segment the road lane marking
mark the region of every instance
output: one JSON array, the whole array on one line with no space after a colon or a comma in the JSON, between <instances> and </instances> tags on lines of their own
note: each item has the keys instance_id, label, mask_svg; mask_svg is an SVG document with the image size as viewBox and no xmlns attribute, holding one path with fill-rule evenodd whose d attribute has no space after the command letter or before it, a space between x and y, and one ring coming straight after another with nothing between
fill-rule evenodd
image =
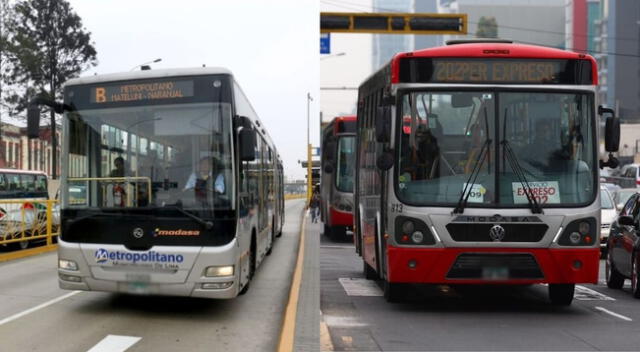
<instances>
[{"instance_id":1,"label":"road lane marking","mask_svg":"<svg viewBox=\"0 0 640 352\"><path fill-rule=\"evenodd\" d=\"M613 312L602 307L596 306L595 309L596 309L610 315L626 321L633 321L632 319L623 315Z\"/></svg>"},{"instance_id":2,"label":"road lane marking","mask_svg":"<svg viewBox=\"0 0 640 352\"><path fill-rule=\"evenodd\" d=\"M353 249L356 247L353 245L348 246L330 245L321 245L320 248L338 249Z\"/></svg>"},{"instance_id":3,"label":"road lane marking","mask_svg":"<svg viewBox=\"0 0 640 352\"><path fill-rule=\"evenodd\" d=\"M360 278L338 278L339 281L348 296L383 296L383 292L376 283L376 282L372 280L368 280Z\"/></svg>"},{"instance_id":4,"label":"road lane marking","mask_svg":"<svg viewBox=\"0 0 640 352\"><path fill-rule=\"evenodd\" d=\"M575 289L574 298L578 300L585 300L583 301L594 300L615 301L615 299L599 292L583 286L577 285L576 284Z\"/></svg>"},{"instance_id":5,"label":"road lane marking","mask_svg":"<svg viewBox=\"0 0 640 352\"><path fill-rule=\"evenodd\" d=\"M298 255L293 278L290 290L289 299L285 311L285 317L283 321L278 347L278 352L286 352L293 351L295 334L295 327L297 312L297 308L301 283L302 267L304 258L305 240L305 228L308 211L304 211L302 218L300 232L300 237L298 251Z\"/></svg>"},{"instance_id":6,"label":"road lane marking","mask_svg":"<svg viewBox=\"0 0 640 352\"><path fill-rule=\"evenodd\" d=\"M334 351L334 347L332 341L331 342L331 337L327 324L324 320L324 317L321 311L320 314L321 318L320 327L320 345L321 351Z\"/></svg>"},{"instance_id":7,"label":"road lane marking","mask_svg":"<svg viewBox=\"0 0 640 352\"><path fill-rule=\"evenodd\" d=\"M121 352L125 351L136 343L141 340L141 337L128 336L116 335L107 335L106 337L93 347L86 352Z\"/></svg>"},{"instance_id":8,"label":"road lane marking","mask_svg":"<svg viewBox=\"0 0 640 352\"><path fill-rule=\"evenodd\" d=\"M327 326L337 328L348 328L365 327L369 324L361 323L358 319L353 317L337 316L325 315L324 320Z\"/></svg>"},{"instance_id":9,"label":"road lane marking","mask_svg":"<svg viewBox=\"0 0 640 352\"><path fill-rule=\"evenodd\" d=\"M72 296L77 294L82 291L73 291L64 295L48 301L39 305L18 313L1 320L0 321L0 326L22 317L39 310L61 301Z\"/></svg>"}]
</instances>

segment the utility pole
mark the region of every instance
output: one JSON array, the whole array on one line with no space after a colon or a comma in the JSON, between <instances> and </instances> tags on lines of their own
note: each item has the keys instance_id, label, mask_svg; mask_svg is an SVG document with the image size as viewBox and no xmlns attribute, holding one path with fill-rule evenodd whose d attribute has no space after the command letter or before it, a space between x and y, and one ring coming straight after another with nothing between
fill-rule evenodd
<instances>
[{"instance_id":1,"label":"utility pole","mask_svg":"<svg viewBox=\"0 0 640 352\"><path fill-rule=\"evenodd\" d=\"M307 140L308 144L307 149L307 206L309 206L311 198L312 192L312 149L310 139L310 103L313 99L308 91L307 96Z\"/></svg>"}]
</instances>

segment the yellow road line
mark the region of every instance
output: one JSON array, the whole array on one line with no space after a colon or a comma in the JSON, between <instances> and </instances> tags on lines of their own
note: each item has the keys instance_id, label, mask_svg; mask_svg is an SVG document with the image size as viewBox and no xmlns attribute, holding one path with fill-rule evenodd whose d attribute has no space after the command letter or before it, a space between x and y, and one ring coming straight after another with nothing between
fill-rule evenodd
<instances>
[{"instance_id":1,"label":"yellow road line","mask_svg":"<svg viewBox=\"0 0 640 352\"><path fill-rule=\"evenodd\" d=\"M57 250L58 247L56 243L51 245L48 245L40 247L32 248L33 249L20 250L4 254L0 254L0 262L3 262L32 256L40 254Z\"/></svg>"},{"instance_id":2,"label":"yellow road line","mask_svg":"<svg viewBox=\"0 0 640 352\"><path fill-rule=\"evenodd\" d=\"M282 327L278 347L278 352L288 352L293 351L294 340L295 336L295 327L300 286L301 285L302 269L304 256L305 228L306 220L304 215L303 217L300 233L300 237L297 260L294 275L292 282L288 303L285 312L285 316Z\"/></svg>"}]
</instances>

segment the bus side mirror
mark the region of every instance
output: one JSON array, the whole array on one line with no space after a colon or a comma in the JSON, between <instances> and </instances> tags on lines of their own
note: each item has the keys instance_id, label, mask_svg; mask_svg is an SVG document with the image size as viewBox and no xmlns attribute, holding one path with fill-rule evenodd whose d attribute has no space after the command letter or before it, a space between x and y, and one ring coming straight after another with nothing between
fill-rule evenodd
<instances>
[{"instance_id":1,"label":"bus side mirror","mask_svg":"<svg viewBox=\"0 0 640 352\"><path fill-rule=\"evenodd\" d=\"M377 109L375 119L375 129L376 141L380 143L386 143L390 141L391 119L391 106L386 105L384 106L379 106Z\"/></svg>"},{"instance_id":2,"label":"bus side mirror","mask_svg":"<svg viewBox=\"0 0 640 352\"><path fill-rule=\"evenodd\" d=\"M376 160L376 167L381 170L383 171L387 171L392 167L394 163L394 159L392 151L388 150L387 150L383 152L382 152L378 158Z\"/></svg>"},{"instance_id":3,"label":"bus side mirror","mask_svg":"<svg viewBox=\"0 0 640 352\"><path fill-rule=\"evenodd\" d=\"M40 120L40 109L39 105L30 104L27 109L27 134L28 138L39 138Z\"/></svg>"},{"instance_id":4,"label":"bus side mirror","mask_svg":"<svg viewBox=\"0 0 640 352\"><path fill-rule=\"evenodd\" d=\"M619 165L618 161L611 153L619 151L620 133L620 120L616 118L614 110L610 108L606 108L600 105L598 108L598 114L601 116L605 114L610 114L605 121L605 129L604 133L605 145L605 150L609 153L609 157L606 162L600 161L600 168L606 167L615 168Z\"/></svg>"},{"instance_id":5,"label":"bus side mirror","mask_svg":"<svg viewBox=\"0 0 640 352\"><path fill-rule=\"evenodd\" d=\"M239 133L240 155L240 161L255 161L255 151L257 144L256 132L252 129L243 128Z\"/></svg>"},{"instance_id":6,"label":"bus side mirror","mask_svg":"<svg viewBox=\"0 0 640 352\"><path fill-rule=\"evenodd\" d=\"M323 146L323 153L326 157L326 161L329 163L333 163L335 162L336 152L336 142L335 140L331 140L327 142L325 146Z\"/></svg>"},{"instance_id":7,"label":"bus side mirror","mask_svg":"<svg viewBox=\"0 0 640 352\"><path fill-rule=\"evenodd\" d=\"M627 215L623 215L618 218L618 224L625 226L634 226L633 218L632 217Z\"/></svg>"}]
</instances>

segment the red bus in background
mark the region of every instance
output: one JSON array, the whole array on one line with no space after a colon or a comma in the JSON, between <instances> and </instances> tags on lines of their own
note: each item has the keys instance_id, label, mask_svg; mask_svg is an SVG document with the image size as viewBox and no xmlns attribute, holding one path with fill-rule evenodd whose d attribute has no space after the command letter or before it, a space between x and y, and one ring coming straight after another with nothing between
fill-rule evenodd
<instances>
[{"instance_id":1,"label":"red bus in background","mask_svg":"<svg viewBox=\"0 0 640 352\"><path fill-rule=\"evenodd\" d=\"M321 190L321 218L324 223L324 234L335 239L342 238L352 233L353 225L353 189L354 181L356 116L344 116L336 118L322 130L322 146L321 163L322 173L320 186Z\"/></svg>"},{"instance_id":2,"label":"red bus in background","mask_svg":"<svg viewBox=\"0 0 640 352\"><path fill-rule=\"evenodd\" d=\"M598 181L598 120L607 115L606 151L617 151L619 123L612 110L598 106L596 94L597 80L596 62L591 56L556 49L497 41L453 42L446 46L395 55L392 60L360 85L358 96L354 226L356 249L363 259L365 278L384 280L384 297L391 302L401 300L407 284L487 284L518 285L546 283L552 304L571 304L576 283L597 283L599 264L600 205Z\"/></svg>"}]
</instances>

